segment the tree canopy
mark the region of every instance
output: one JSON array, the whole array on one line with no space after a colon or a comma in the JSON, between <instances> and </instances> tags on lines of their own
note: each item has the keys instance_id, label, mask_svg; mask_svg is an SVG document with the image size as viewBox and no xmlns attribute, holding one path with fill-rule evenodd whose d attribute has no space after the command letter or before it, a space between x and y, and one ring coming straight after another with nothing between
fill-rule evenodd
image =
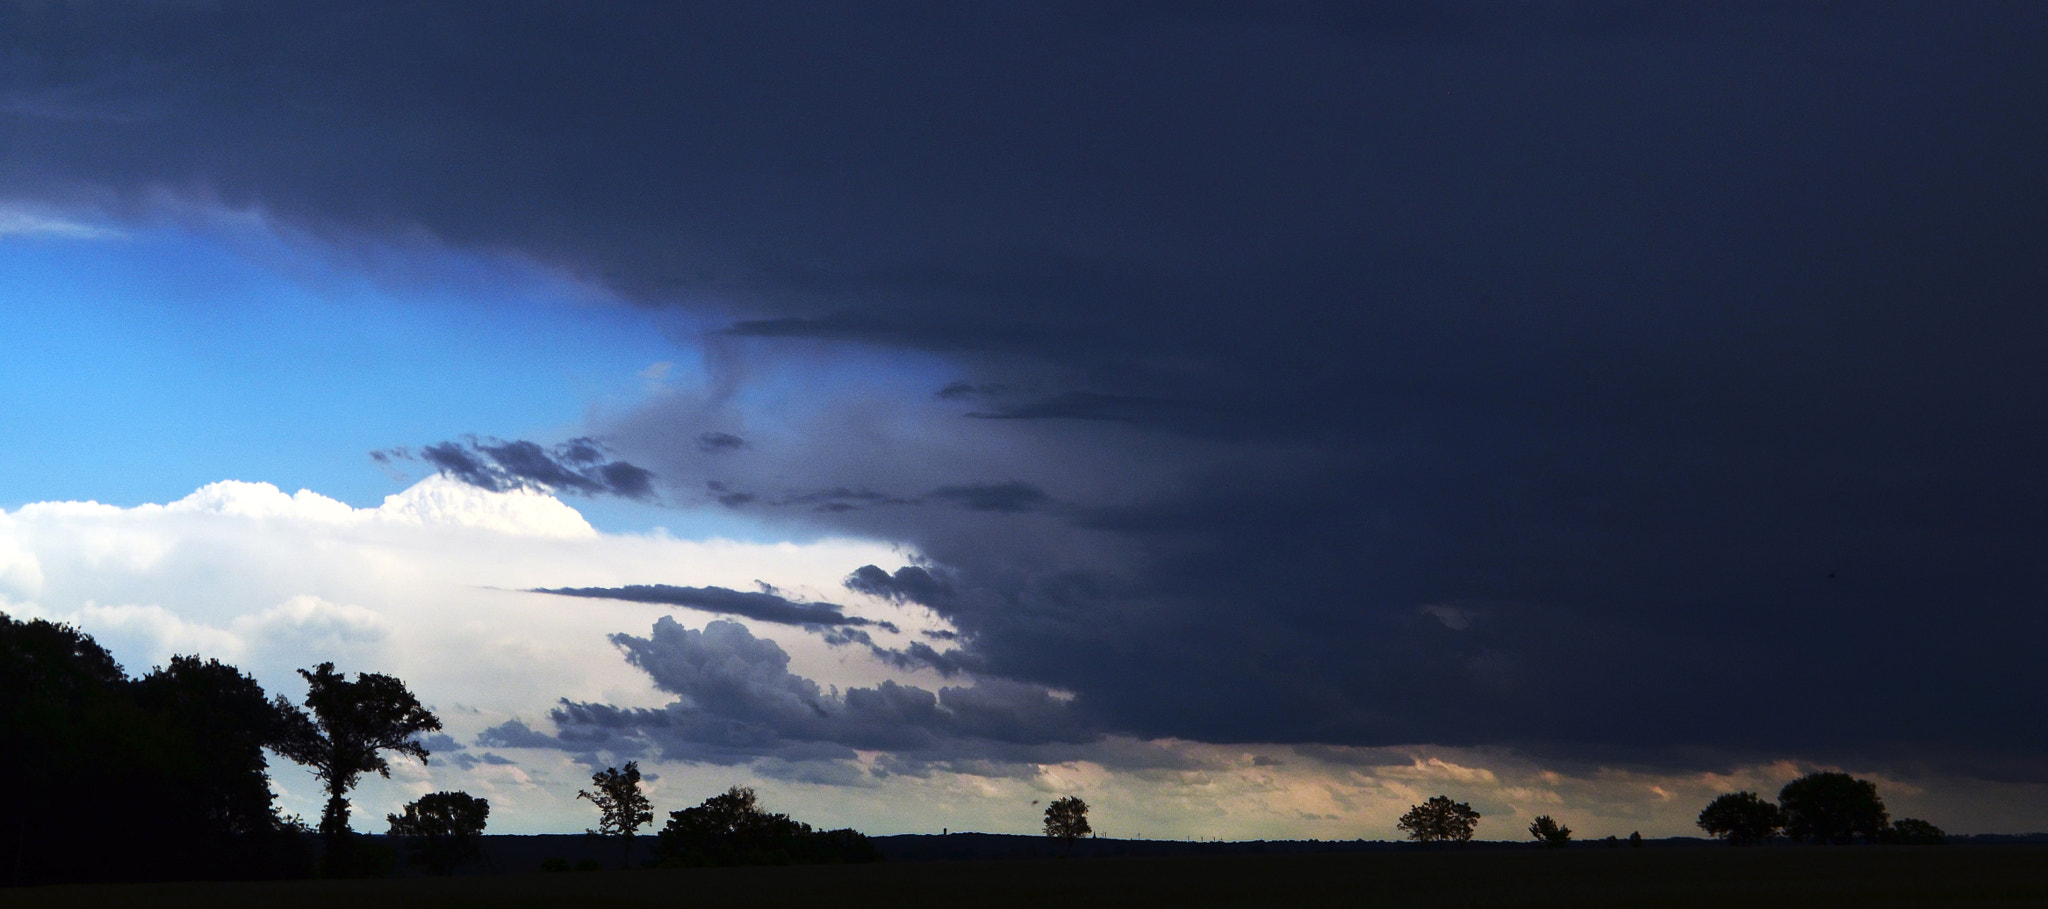
<instances>
[{"instance_id":1,"label":"tree canopy","mask_svg":"<svg viewBox=\"0 0 2048 909\"><path fill-rule=\"evenodd\" d=\"M328 840L330 868L344 872L349 803L346 796L364 773L375 772L388 779L390 767L382 752L391 751L426 762L430 753L416 736L443 726L396 677L373 673L360 673L352 683L328 661L310 670L298 670L309 684L305 713L279 695L275 703L285 715L285 734L275 750L286 757L311 768L328 793L319 828Z\"/></svg>"},{"instance_id":2,"label":"tree canopy","mask_svg":"<svg viewBox=\"0 0 2048 909\"><path fill-rule=\"evenodd\" d=\"M140 680L130 680L108 652L76 628L37 620L21 622L0 613L0 882L23 884L95 880L276 877L303 872L306 855L274 812L264 751L280 733L282 720L257 683L230 665L178 655ZM119 843L115 849L82 849L87 842Z\"/></svg>"},{"instance_id":3,"label":"tree canopy","mask_svg":"<svg viewBox=\"0 0 2048 909\"><path fill-rule=\"evenodd\" d=\"M1433 796L1422 805L1413 806L1397 823L1398 828L1407 832L1411 839L1421 842L1468 842L1472 837L1481 815L1466 803L1456 802L1445 796Z\"/></svg>"},{"instance_id":4,"label":"tree canopy","mask_svg":"<svg viewBox=\"0 0 2048 909\"><path fill-rule=\"evenodd\" d=\"M672 812L660 834L657 848L668 864L730 866L735 865L844 863L880 861L879 853L864 835L850 829L819 831L784 814L765 812L752 788L734 786L695 807Z\"/></svg>"},{"instance_id":5,"label":"tree canopy","mask_svg":"<svg viewBox=\"0 0 2048 909\"><path fill-rule=\"evenodd\" d=\"M1706 806L1696 821L1697 826L1711 835L1725 840L1732 846L1759 845L1778 832L1782 824L1782 817L1778 807L1753 792L1742 791L1720 795Z\"/></svg>"},{"instance_id":6,"label":"tree canopy","mask_svg":"<svg viewBox=\"0 0 2048 909\"><path fill-rule=\"evenodd\" d=\"M1930 822L1916 818L1901 818L1891 824L1882 836L1882 841L1887 844L1896 845L1938 845L1944 843L1946 838L1943 830Z\"/></svg>"},{"instance_id":7,"label":"tree canopy","mask_svg":"<svg viewBox=\"0 0 2048 909\"><path fill-rule=\"evenodd\" d=\"M641 790L641 774L636 762L630 760L622 768L607 768L591 775L595 791L579 790L577 798L591 801L600 812L599 827L586 831L592 835L615 836L622 838L622 861L629 864L634 831L653 820L650 801Z\"/></svg>"},{"instance_id":8,"label":"tree canopy","mask_svg":"<svg viewBox=\"0 0 2048 909\"><path fill-rule=\"evenodd\" d=\"M1570 844L1572 832L1570 828L1562 825L1546 814L1534 819L1528 827L1529 831L1536 841L1547 847L1560 848Z\"/></svg>"},{"instance_id":9,"label":"tree canopy","mask_svg":"<svg viewBox=\"0 0 2048 909\"><path fill-rule=\"evenodd\" d=\"M1077 796L1067 796L1053 801L1047 807L1044 817L1044 830L1047 836L1057 838L1071 844L1073 840L1091 835L1092 831L1087 818L1088 805Z\"/></svg>"},{"instance_id":10,"label":"tree canopy","mask_svg":"<svg viewBox=\"0 0 2048 909\"><path fill-rule=\"evenodd\" d=\"M192 767L194 809L223 832L250 833L273 830L277 825L264 748L280 741L287 720L254 679L217 660L201 660L196 656L174 656L167 667L160 667L134 684L137 704L169 724L177 736L185 738L200 761Z\"/></svg>"},{"instance_id":11,"label":"tree canopy","mask_svg":"<svg viewBox=\"0 0 2048 909\"><path fill-rule=\"evenodd\" d=\"M1868 843L1877 842L1887 825L1888 815L1873 783L1839 772L1816 772L1793 780L1781 790L1778 801L1786 834L1798 841L1828 844L1849 844L1859 837Z\"/></svg>"},{"instance_id":12,"label":"tree canopy","mask_svg":"<svg viewBox=\"0 0 2048 909\"><path fill-rule=\"evenodd\" d=\"M437 874L451 874L456 867L481 858L480 840L487 823L490 809L488 801L456 790L430 793L404 806L404 814L388 814L389 835L404 842L411 862L422 865Z\"/></svg>"}]
</instances>

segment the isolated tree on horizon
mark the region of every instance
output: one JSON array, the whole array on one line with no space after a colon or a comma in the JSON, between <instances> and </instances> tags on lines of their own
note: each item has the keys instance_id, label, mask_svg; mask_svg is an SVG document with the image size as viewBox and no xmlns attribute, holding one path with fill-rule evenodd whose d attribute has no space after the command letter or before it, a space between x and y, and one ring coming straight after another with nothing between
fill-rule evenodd
<instances>
[{"instance_id":1,"label":"isolated tree on horizon","mask_svg":"<svg viewBox=\"0 0 2048 909\"><path fill-rule=\"evenodd\" d=\"M1753 792L1742 791L1722 794L1708 804L1698 817L1696 825L1711 835L1725 840L1733 847L1762 844L1779 831L1783 820L1780 808Z\"/></svg>"},{"instance_id":2,"label":"isolated tree on horizon","mask_svg":"<svg viewBox=\"0 0 2048 909\"><path fill-rule=\"evenodd\" d=\"M427 762L430 752L416 737L424 732L441 730L443 724L396 678L378 673L359 673L355 682L347 681L345 673L336 673L332 662L324 662L311 670L298 670L309 684L304 712L279 695L274 702L284 715L285 731L275 751L312 769L329 794L318 827L328 842L330 869L347 871L345 838L350 831L348 793L364 773L373 772L389 779L389 764L381 752L391 751Z\"/></svg>"},{"instance_id":3,"label":"isolated tree on horizon","mask_svg":"<svg viewBox=\"0 0 2048 909\"><path fill-rule=\"evenodd\" d=\"M621 837L622 842L622 867L630 867L630 855L634 831L640 826L652 822L651 802L641 791L641 774L635 761L629 761L622 768L608 768L591 775L595 791L579 790L577 798L591 800L601 813L599 828L587 830L590 835Z\"/></svg>"},{"instance_id":4,"label":"isolated tree on horizon","mask_svg":"<svg viewBox=\"0 0 2048 909\"><path fill-rule=\"evenodd\" d=\"M1534 819L1528 827L1529 831L1538 843L1550 848L1561 848L1569 845L1572 833L1571 829L1560 824L1547 814Z\"/></svg>"},{"instance_id":5,"label":"isolated tree on horizon","mask_svg":"<svg viewBox=\"0 0 2048 909\"><path fill-rule=\"evenodd\" d=\"M1470 842L1478 821L1482 816L1466 803L1456 802L1445 796L1433 796L1422 805L1413 806L1397 823L1398 828L1407 832L1410 838L1419 842Z\"/></svg>"},{"instance_id":6,"label":"isolated tree on horizon","mask_svg":"<svg viewBox=\"0 0 2048 909\"><path fill-rule=\"evenodd\" d=\"M456 866L481 858L480 840L487 823L490 808L487 800L458 791L432 792L404 806L404 815L387 814L390 836L405 841L412 862L423 865L435 874L450 875Z\"/></svg>"},{"instance_id":7,"label":"isolated tree on horizon","mask_svg":"<svg viewBox=\"0 0 2048 909\"><path fill-rule=\"evenodd\" d=\"M1888 814L1872 783L1841 772L1815 772L1790 782L1781 790L1778 801L1787 835L1796 840L1824 844L1848 845L1860 836L1867 843L1876 843L1887 826Z\"/></svg>"},{"instance_id":8,"label":"isolated tree on horizon","mask_svg":"<svg viewBox=\"0 0 2048 909\"><path fill-rule=\"evenodd\" d=\"M1044 830L1047 836L1061 840L1071 850L1073 841L1093 833L1087 818L1088 805L1077 796L1067 796L1053 801L1048 805L1044 817Z\"/></svg>"}]
</instances>

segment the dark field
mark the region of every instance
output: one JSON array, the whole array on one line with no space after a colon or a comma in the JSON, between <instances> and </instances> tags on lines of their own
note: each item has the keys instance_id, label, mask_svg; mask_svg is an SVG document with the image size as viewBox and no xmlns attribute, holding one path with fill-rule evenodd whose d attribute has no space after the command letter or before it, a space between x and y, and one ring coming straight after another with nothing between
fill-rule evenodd
<instances>
[{"instance_id":1,"label":"dark field","mask_svg":"<svg viewBox=\"0 0 2048 909\"><path fill-rule=\"evenodd\" d=\"M0 904L13 909L108 906L381 909L388 907L725 906L877 907L1132 906L1245 906L1548 907L1737 906L1741 907L2048 906L2048 847L2034 845L1915 848L1617 849L1446 851L1345 854L898 863L878 865L461 876L370 881L53 887L0 892Z\"/></svg>"}]
</instances>

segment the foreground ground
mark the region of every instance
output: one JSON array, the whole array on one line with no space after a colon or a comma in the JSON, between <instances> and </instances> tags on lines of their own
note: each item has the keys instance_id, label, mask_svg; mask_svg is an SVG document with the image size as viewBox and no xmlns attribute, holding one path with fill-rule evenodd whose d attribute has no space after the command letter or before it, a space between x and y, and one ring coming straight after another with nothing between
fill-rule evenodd
<instances>
[{"instance_id":1,"label":"foreground ground","mask_svg":"<svg viewBox=\"0 0 2048 909\"><path fill-rule=\"evenodd\" d=\"M2048 905L2048 846L1977 846L1921 848L1618 849L1417 851L1362 854L941 862L848 866L493 875L372 881L50 887L0 892L0 903L14 909L109 906L388 909L395 907L744 906L834 907L1207 906L1580 907L1701 906L1895 907L1899 906L2036 907Z\"/></svg>"}]
</instances>

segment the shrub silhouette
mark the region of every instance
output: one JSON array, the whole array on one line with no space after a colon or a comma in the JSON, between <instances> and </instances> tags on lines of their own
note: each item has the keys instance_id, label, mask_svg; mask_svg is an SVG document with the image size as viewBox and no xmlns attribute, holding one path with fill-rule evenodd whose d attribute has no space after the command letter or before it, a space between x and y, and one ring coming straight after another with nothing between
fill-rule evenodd
<instances>
[{"instance_id":1,"label":"shrub silhouette","mask_svg":"<svg viewBox=\"0 0 2048 909\"><path fill-rule=\"evenodd\" d=\"M1947 842L1944 831L1932 823L1916 818L1902 818L1892 824L1881 833L1879 841L1892 845L1939 845Z\"/></svg>"}]
</instances>

